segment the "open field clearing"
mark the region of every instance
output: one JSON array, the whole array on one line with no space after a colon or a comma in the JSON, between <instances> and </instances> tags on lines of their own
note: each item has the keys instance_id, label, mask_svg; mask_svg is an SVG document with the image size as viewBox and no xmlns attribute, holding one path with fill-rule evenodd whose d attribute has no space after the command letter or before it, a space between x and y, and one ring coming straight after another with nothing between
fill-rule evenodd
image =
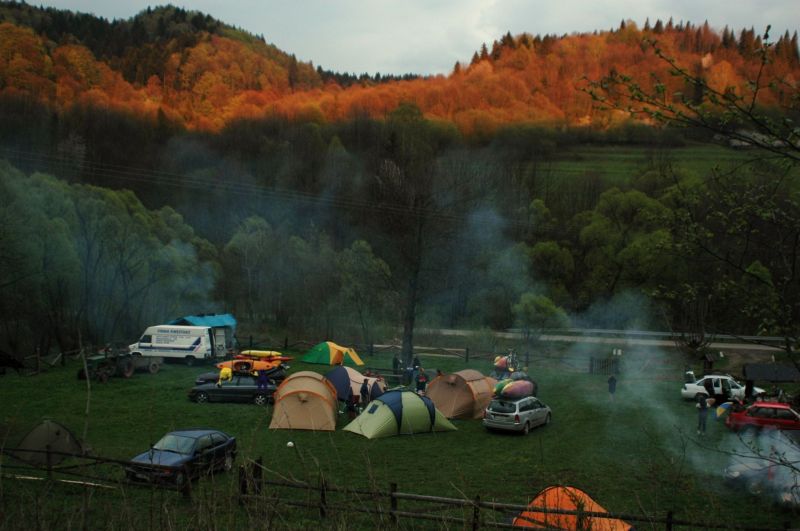
<instances>
[{"instance_id":1,"label":"open field clearing","mask_svg":"<svg viewBox=\"0 0 800 531\"><path fill-rule=\"evenodd\" d=\"M692 403L680 400L681 369L651 353L627 353L613 401L606 390L606 376L586 374L585 367L551 358L532 361L529 373L539 382L541 399L553 408L553 424L535 430L527 437L486 432L479 420L455 420L458 431L369 440L344 431L326 432L267 430L272 408L245 404L196 404L185 398L195 376L208 368L167 365L156 375L137 374L129 380L113 378L106 384L93 383L85 438L95 455L124 460L143 451L167 431L185 427L213 427L237 436L239 447L237 465L261 458L266 480L289 479L361 489L387 490L393 482L401 492L522 504L526 503L540 490L551 485L572 485L584 490L611 512L664 518L669 510L678 519L725 526L779 527L796 516L767 499L750 495L725 484L721 474L729 459L726 450L743 448L737 436L711 417L705 438L695 436L696 411ZM252 505L239 506L236 496L238 485L235 471L196 482L190 499L170 490L135 487L119 482L114 489L92 489L88 496L78 487L8 479L15 462L5 456L2 489L4 528L29 528L33 518L39 518L38 528L77 528L88 517L89 528L141 528L188 524L193 528L269 527ZM77 361L32 378L6 374L1 390L3 440L9 447L45 417L65 424L80 438L86 421L86 383L76 379ZM313 510L292 509L269 520L276 527L305 527L320 516ZM461 358L422 357L423 365L448 372L465 368ZM370 527L370 515L345 515L332 511L325 522L334 527L349 519ZM107 479L122 479L121 469L106 466L91 473ZM401 520L400 527L440 527L442 523ZM326 372L327 367L294 362L291 369ZM487 374L492 367L486 359L470 361L469 366ZM390 359L366 359L368 366L387 367ZM347 424L346 414L339 415L338 429Z\"/></svg>"}]
</instances>

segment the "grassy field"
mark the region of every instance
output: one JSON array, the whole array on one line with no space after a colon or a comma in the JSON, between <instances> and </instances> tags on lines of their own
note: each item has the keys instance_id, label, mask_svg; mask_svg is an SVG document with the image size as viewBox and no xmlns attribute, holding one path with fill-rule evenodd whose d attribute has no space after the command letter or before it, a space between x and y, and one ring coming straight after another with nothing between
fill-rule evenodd
<instances>
[{"instance_id":1,"label":"grassy field","mask_svg":"<svg viewBox=\"0 0 800 531\"><path fill-rule=\"evenodd\" d=\"M670 363L658 354L627 352L614 401L606 391L606 377L586 373L586 365L572 357L533 359L529 371L540 384L540 398L553 408L553 423L526 437L485 432L479 421L454 420L459 431L369 440L341 430L332 433L268 430L271 408L245 404L195 404L185 398L195 376L207 369L168 365L157 375L136 374L131 380L113 379L106 384L93 384L86 436L94 454L126 460L145 449L165 432L176 428L205 426L221 429L238 437L239 463L262 457L268 479L292 478L316 483L322 476L330 485L386 489L391 481L403 492L525 503L541 489L556 484L579 486L610 511L663 517L672 509L676 518L725 526L779 527L797 516L763 499L738 491L722 482L721 473L730 457L724 452L742 443L720 423L710 418L708 434L702 438L695 435L696 411L692 403L679 399L682 365ZM349 524L336 515L321 525L313 512L295 511L268 521L235 503L236 473L200 481L190 501L171 491L124 487L109 491L92 491L3 478L0 487L2 528L88 529L175 528L301 528L315 526L339 528L375 527L369 523ZM44 418L58 420L81 436L86 420L86 383L76 379L77 361L37 376L7 375L1 378L2 436L7 447L12 446L30 429ZM448 372L466 367L462 359L422 357L423 365ZM486 374L492 369L488 360L472 360L468 365ZM327 368L294 363L292 370L312 369L324 373ZM367 359L368 365L385 367L391 364L387 359ZM405 520L401 528L439 527ZM341 414L339 428L348 422ZM4 457L4 467L14 463ZM652 528L640 523L638 529Z\"/></svg>"}]
</instances>

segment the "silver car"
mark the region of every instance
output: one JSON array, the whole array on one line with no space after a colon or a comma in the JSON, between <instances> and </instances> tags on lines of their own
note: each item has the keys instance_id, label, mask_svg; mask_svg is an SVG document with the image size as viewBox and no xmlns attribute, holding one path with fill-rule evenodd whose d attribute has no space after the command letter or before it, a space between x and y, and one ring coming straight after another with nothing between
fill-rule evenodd
<instances>
[{"instance_id":1,"label":"silver car","mask_svg":"<svg viewBox=\"0 0 800 531\"><path fill-rule=\"evenodd\" d=\"M550 424L552 416L551 408L533 396L513 399L499 398L494 398L484 412L483 425L489 430L504 430L517 431L527 435L531 429L537 426Z\"/></svg>"}]
</instances>

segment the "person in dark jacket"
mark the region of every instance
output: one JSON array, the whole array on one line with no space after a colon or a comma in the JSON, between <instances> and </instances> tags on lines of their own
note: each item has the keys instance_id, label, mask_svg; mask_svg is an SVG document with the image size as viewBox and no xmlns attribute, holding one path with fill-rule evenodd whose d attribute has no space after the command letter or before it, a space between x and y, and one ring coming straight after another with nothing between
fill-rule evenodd
<instances>
[{"instance_id":1,"label":"person in dark jacket","mask_svg":"<svg viewBox=\"0 0 800 531\"><path fill-rule=\"evenodd\" d=\"M611 400L613 400L616 389L617 381L616 377L613 374L609 377L608 382L608 390Z\"/></svg>"},{"instance_id":2,"label":"person in dark jacket","mask_svg":"<svg viewBox=\"0 0 800 531\"><path fill-rule=\"evenodd\" d=\"M360 388L360 402L364 408L368 402L369 404L370 398L370 391L368 379L365 378Z\"/></svg>"},{"instance_id":3,"label":"person in dark jacket","mask_svg":"<svg viewBox=\"0 0 800 531\"><path fill-rule=\"evenodd\" d=\"M420 366L416 379L416 392L421 395L424 395L426 388L428 380L427 376L424 369Z\"/></svg>"}]
</instances>

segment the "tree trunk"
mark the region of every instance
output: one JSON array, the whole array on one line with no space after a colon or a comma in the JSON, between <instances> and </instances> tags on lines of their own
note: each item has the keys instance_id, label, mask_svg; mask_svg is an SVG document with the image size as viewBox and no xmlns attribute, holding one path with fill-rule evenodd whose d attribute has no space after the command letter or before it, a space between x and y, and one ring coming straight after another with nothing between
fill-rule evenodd
<instances>
[{"instance_id":1,"label":"tree trunk","mask_svg":"<svg viewBox=\"0 0 800 531\"><path fill-rule=\"evenodd\" d=\"M413 355L413 338L415 322L418 282L419 271L417 267L409 279L403 323L402 350L402 359L407 366L411 366Z\"/></svg>"}]
</instances>

